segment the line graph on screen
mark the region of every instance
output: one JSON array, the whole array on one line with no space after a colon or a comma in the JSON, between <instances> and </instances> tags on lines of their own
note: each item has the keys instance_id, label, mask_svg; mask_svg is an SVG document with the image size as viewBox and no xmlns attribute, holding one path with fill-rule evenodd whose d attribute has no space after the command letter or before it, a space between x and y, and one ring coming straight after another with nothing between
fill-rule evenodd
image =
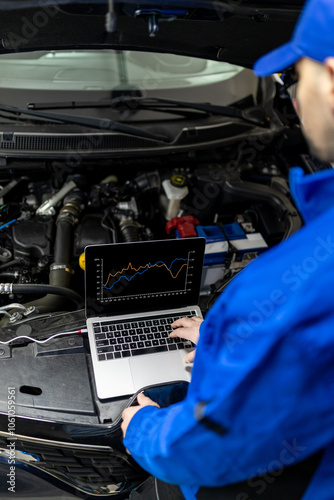
<instances>
[{"instance_id":1,"label":"line graph on screen","mask_svg":"<svg viewBox=\"0 0 334 500\"><path fill-rule=\"evenodd\" d=\"M129 282L143 275L153 269L159 269L166 270L169 274L172 279L177 279L181 272L183 270L187 267L188 259L178 257L171 262L169 266L163 261L159 261L154 263L148 262L145 264L137 267L133 266L130 261L127 266L120 270L113 273L108 273L108 277L106 281L103 285L103 288L110 290L118 283L123 279ZM177 266L173 264L179 264Z\"/></svg>"},{"instance_id":2,"label":"line graph on screen","mask_svg":"<svg viewBox=\"0 0 334 500\"><path fill-rule=\"evenodd\" d=\"M119 263L119 267L113 268L109 259L96 259L96 284L97 296L100 302L115 300L122 300L137 299L145 297L148 299L149 297L176 294L183 294L187 293L192 285L193 276L194 254L193 250L177 256L169 256L166 253L159 258L150 256L145 257L141 256L134 256L130 259Z\"/></svg>"}]
</instances>

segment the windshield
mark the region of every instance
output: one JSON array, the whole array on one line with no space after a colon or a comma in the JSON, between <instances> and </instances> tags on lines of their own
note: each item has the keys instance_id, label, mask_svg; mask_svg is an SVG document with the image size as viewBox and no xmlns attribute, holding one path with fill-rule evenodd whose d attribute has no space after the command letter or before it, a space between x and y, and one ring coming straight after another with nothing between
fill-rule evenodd
<instances>
[{"instance_id":1,"label":"windshield","mask_svg":"<svg viewBox=\"0 0 334 500\"><path fill-rule=\"evenodd\" d=\"M0 55L0 89L34 91L64 91L105 92L136 89L144 95L162 95L173 98L197 101L209 101L224 104L229 104L247 95L256 93L256 78L252 72L241 67L226 63L170 54L150 53L131 51L102 50L68 51L40 51ZM208 92L208 86L213 88Z\"/></svg>"}]
</instances>

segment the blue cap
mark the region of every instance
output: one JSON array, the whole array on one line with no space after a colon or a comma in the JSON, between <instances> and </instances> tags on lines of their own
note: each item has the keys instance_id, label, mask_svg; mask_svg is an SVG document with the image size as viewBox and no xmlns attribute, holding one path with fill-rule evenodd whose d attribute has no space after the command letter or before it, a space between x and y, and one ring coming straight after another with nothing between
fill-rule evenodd
<instances>
[{"instance_id":1,"label":"blue cap","mask_svg":"<svg viewBox=\"0 0 334 500\"><path fill-rule=\"evenodd\" d=\"M303 57L309 58L321 63L324 62L327 57L334 56L334 0L308 0L298 21L291 40L287 43L260 58L254 65L254 71L259 76L267 76L274 73L279 72L293 65Z\"/></svg>"}]
</instances>

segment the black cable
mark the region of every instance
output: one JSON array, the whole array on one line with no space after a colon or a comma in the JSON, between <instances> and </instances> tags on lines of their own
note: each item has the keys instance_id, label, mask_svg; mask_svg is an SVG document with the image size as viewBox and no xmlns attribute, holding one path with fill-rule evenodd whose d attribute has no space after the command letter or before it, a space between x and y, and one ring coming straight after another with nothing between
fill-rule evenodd
<instances>
[{"instance_id":1,"label":"black cable","mask_svg":"<svg viewBox=\"0 0 334 500\"><path fill-rule=\"evenodd\" d=\"M108 213L105 213L101 221L101 227L111 232L112 234L113 243L117 243L118 241L118 237L116 227L111 217L109 217ZM106 222L108 218L109 222L110 222L110 226L108 226Z\"/></svg>"},{"instance_id":2,"label":"black cable","mask_svg":"<svg viewBox=\"0 0 334 500\"><path fill-rule=\"evenodd\" d=\"M226 240L228 246L228 250L225 256L224 262L225 268L226 269L228 270L235 254L237 254L237 250L236 248L231 242L227 235L222 223L217 223L217 225L221 230Z\"/></svg>"},{"instance_id":3,"label":"black cable","mask_svg":"<svg viewBox=\"0 0 334 500\"><path fill-rule=\"evenodd\" d=\"M240 271L240 270L234 272L230 271L225 275L223 279L218 281L216 284L218 283L218 285L214 291L212 293L208 301L206 306L206 310L209 310L212 305L213 302L216 298L226 287L236 276Z\"/></svg>"},{"instance_id":4,"label":"black cable","mask_svg":"<svg viewBox=\"0 0 334 500\"><path fill-rule=\"evenodd\" d=\"M22 263L23 259L17 258L18 259L14 259L6 263L0 265L0 271L8 268Z\"/></svg>"},{"instance_id":5,"label":"black cable","mask_svg":"<svg viewBox=\"0 0 334 500\"><path fill-rule=\"evenodd\" d=\"M33 293L49 294L62 296L73 302L77 305L81 307L83 306L84 300L79 294L72 290L67 288L58 286L42 284L12 284L12 292L24 294Z\"/></svg>"},{"instance_id":6,"label":"black cable","mask_svg":"<svg viewBox=\"0 0 334 500\"><path fill-rule=\"evenodd\" d=\"M283 236L282 241L288 239L288 237L292 234L293 230L293 215L287 211L285 211L282 217L282 220L285 220L287 226L285 232Z\"/></svg>"},{"instance_id":7,"label":"black cable","mask_svg":"<svg viewBox=\"0 0 334 500\"><path fill-rule=\"evenodd\" d=\"M29 316L21 319L21 320L15 322L15 326L35 320L39 320L48 318L49 319L58 319L63 316L67 314L73 314L73 311L66 312L60 311L59 312L51 313L53 312L36 315ZM86 324L84 322L83 324L78 326L79 330L85 328ZM84 309L78 309L76 312L84 311Z\"/></svg>"}]
</instances>

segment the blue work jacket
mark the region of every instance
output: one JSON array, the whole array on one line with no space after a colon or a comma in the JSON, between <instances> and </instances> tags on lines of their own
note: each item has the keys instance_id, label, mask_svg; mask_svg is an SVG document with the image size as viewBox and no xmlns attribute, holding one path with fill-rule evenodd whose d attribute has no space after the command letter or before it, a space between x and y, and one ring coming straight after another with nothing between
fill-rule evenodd
<instances>
[{"instance_id":1,"label":"blue work jacket","mask_svg":"<svg viewBox=\"0 0 334 500\"><path fill-rule=\"evenodd\" d=\"M253 479L264 474L272 478L281 467L293 465L321 449L325 449L319 466L302 500L333 500L334 496L334 171L328 170L311 175L304 175L302 170L297 167L290 170L291 193L305 222L304 226L287 240L267 251L237 276L221 295L207 315L200 329L200 337L187 396L183 401L166 408L146 407L137 412L129 424L124 442L134 458L142 467L161 480L180 485L187 500L194 498L199 486L220 486L247 480L254 489L254 497L262 486Z\"/></svg>"}]
</instances>

